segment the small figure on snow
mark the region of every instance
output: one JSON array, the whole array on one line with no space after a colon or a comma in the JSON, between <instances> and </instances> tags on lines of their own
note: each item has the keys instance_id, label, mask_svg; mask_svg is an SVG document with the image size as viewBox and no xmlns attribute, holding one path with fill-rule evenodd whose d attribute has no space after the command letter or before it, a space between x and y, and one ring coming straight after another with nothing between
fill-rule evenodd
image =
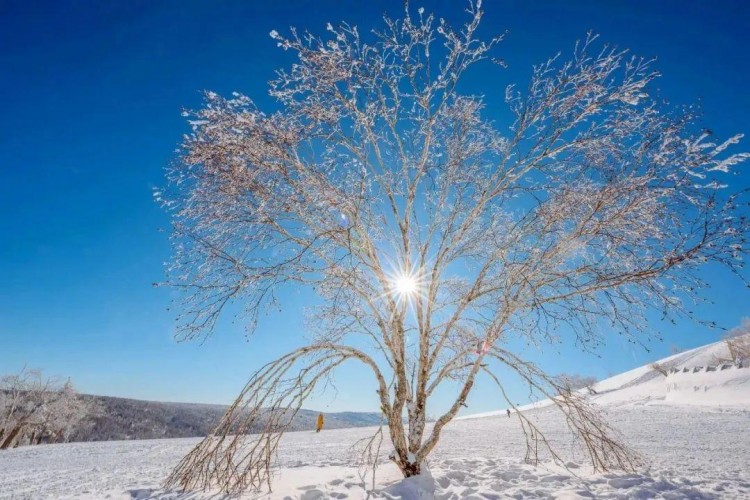
<instances>
[{"instance_id":1,"label":"small figure on snow","mask_svg":"<svg viewBox=\"0 0 750 500\"><path fill-rule=\"evenodd\" d=\"M324 425L324 417L322 413L320 413L317 418L316 425L316 433L319 433L322 429Z\"/></svg>"},{"instance_id":2,"label":"small figure on snow","mask_svg":"<svg viewBox=\"0 0 750 500\"><path fill-rule=\"evenodd\" d=\"M510 409L506 409L507 415L509 419L511 417L511 413Z\"/></svg>"}]
</instances>

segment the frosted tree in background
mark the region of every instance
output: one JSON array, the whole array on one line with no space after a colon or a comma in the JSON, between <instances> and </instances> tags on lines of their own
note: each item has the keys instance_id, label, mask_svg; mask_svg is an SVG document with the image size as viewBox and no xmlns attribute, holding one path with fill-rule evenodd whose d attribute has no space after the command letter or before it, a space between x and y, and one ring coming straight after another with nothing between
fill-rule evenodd
<instances>
[{"instance_id":1,"label":"frosted tree in background","mask_svg":"<svg viewBox=\"0 0 750 500\"><path fill-rule=\"evenodd\" d=\"M80 398L70 381L62 383L53 378L46 378L38 370L24 370L19 373L0 377L0 450L25 445L33 445L45 442L65 442L76 425L94 414L97 410L94 403L88 402Z\"/></svg>"},{"instance_id":2,"label":"frosted tree in background","mask_svg":"<svg viewBox=\"0 0 750 500\"><path fill-rule=\"evenodd\" d=\"M466 24L457 29L419 9L398 20L385 18L383 28L366 35L352 25L328 26L326 35L270 33L280 47L297 57L269 86L278 108L263 112L247 96L206 94L205 108L187 114L194 130L184 141L181 160L168 171L169 189L157 195L173 216L175 249L167 283L180 289L179 337L190 340L210 334L230 303L242 308L251 331L260 313L274 304L281 287L307 287L322 299L311 314L312 342L269 363L254 375L214 432L185 457L167 482L183 488L219 487L230 493L270 484L270 467L280 438L307 397L344 362L359 362L371 372L394 451L391 458L406 476L416 475L481 376L495 382L505 396L498 368L512 369L537 397L552 398L597 469L632 468L637 461L583 397L564 388L557 379L507 347L510 338L539 346L565 341L590 350L603 341L602 332L614 330L639 343L649 333L645 315L656 309L666 316L688 315L703 286L697 272L705 264L721 264L738 273L747 250L746 204L725 189L731 171L749 155L729 152L740 136L712 143L711 132L698 128L693 112L666 109L650 96L650 83L658 76L649 61L600 43L592 36L577 44L569 57L557 56L535 67L529 83L497 90L503 67L494 57L502 38L483 40L476 34L483 14L479 3L469 5ZM503 94L511 127L500 127L489 121L484 97L466 93L460 81L476 63L490 66L484 92ZM530 462L542 451L559 460L542 431L517 411L526 433ZM429 426L425 420L432 395L444 384L456 390L451 404ZM258 436L245 435L260 421L264 430Z\"/></svg>"},{"instance_id":3,"label":"frosted tree in background","mask_svg":"<svg viewBox=\"0 0 750 500\"><path fill-rule=\"evenodd\" d=\"M726 334L724 342L726 344L729 360L739 366L743 366L746 362L750 361L750 318L743 317L740 325L732 329Z\"/></svg>"},{"instance_id":4,"label":"frosted tree in background","mask_svg":"<svg viewBox=\"0 0 750 500\"><path fill-rule=\"evenodd\" d=\"M563 392L568 394L581 389L586 389L590 394L594 394L597 392L592 387L598 382L595 377L582 375L573 373L561 373L556 378L557 382L563 390Z\"/></svg>"}]
</instances>

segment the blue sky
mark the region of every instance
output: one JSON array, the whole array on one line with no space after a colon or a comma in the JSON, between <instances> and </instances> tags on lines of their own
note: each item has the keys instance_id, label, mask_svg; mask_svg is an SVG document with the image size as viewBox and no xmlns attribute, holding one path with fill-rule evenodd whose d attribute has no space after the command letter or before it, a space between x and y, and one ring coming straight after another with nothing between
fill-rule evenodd
<instances>
[{"instance_id":1,"label":"blue sky","mask_svg":"<svg viewBox=\"0 0 750 500\"><path fill-rule=\"evenodd\" d=\"M0 0L0 93L3 103L0 124L0 373L16 371L25 365L72 378L82 392L160 400L229 403L255 368L304 340L300 310L307 300L304 294L284 293L284 313L265 316L255 336L246 340L241 324L225 319L216 335L204 343L178 343L172 338L174 314L167 310L171 291L151 286L163 277L162 263L168 259L167 217L152 200L152 188L163 184L163 171L187 127L180 109L200 106L200 90L246 93L263 107L274 105L266 95L266 84L275 69L290 63L290 55L276 48L267 33L295 26L323 33L326 22L348 21L363 28L374 27L384 10L399 16L402 0L390 2L290 1L283 2L135 1L108 2L90 1L49 2ZM510 67L488 84L479 70L470 83L487 95L500 95L508 82L526 83L532 66L560 50L566 52L591 29L610 42L641 55L658 57L656 66L664 75L656 84L661 96L676 104L702 103L706 124L720 137L750 130L750 68L747 64L750 42L746 27L750 6L747 2L652 1L564 2L485 1L484 34L510 33L497 52ZM717 339L721 334L690 323L662 326L664 342L650 342L651 353L625 343L612 332L610 344L593 357L564 346L538 353L535 359L553 371L576 371L603 377L666 355L672 343L688 349ZM714 286L705 292L717 305L700 309L703 316L730 328L750 312L750 291L724 271L711 269L707 274ZM374 388L355 367L342 370L337 394L317 395L308 407L329 410L375 410ZM491 385L481 383L469 400L469 412L484 411L503 405ZM413 2L449 19L456 19L462 11L454 2ZM750 187L748 167L731 182L736 189ZM526 393L519 385L510 391L519 403ZM491 111L501 120L502 107Z\"/></svg>"}]
</instances>

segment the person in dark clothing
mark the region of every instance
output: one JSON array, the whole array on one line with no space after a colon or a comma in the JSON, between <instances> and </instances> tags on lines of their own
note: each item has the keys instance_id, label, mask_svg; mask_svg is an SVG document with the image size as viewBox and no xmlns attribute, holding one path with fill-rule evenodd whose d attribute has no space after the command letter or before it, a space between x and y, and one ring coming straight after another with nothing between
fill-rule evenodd
<instances>
[{"instance_id":1,"label":"person in dark clothing","mask_svg":"<svg viewBox=\"0 0 750 500\"><path fill-rule=\"evenodd\" d=\"M511 415L510 409L506 409L507 415L509 419Z\"/></svg>"}]
</instances>

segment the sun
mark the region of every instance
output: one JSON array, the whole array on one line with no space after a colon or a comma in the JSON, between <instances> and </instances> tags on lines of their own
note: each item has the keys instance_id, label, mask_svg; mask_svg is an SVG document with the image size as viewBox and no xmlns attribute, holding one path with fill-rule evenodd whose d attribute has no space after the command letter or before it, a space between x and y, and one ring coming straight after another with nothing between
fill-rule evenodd
<instances>
[{"instance_id":1,"label":"sun","mask_svg":"<svg viewBox=\"0 0 750 500\"><path fill-rule=\"evenodd\" d=\"M425 299L428 286L425 278L424 267L410 264L398 264L389 262L390 266L390 272L386 271L387 284L386 288L383 292L383 298L387 295L395 299L399 303L404 305L408 304L412 304L417 300Z\"/></svg>"},{"instance_id":2,"label":"sun","mask_svg":"<svg viewBox=\"0 0 750 500\"><path fill-rule=\"evenodd\" d=\"M409 297L414 295L417 291L418 287L417 282L415 277L405 274L396 277L394 284L395 290L401 295L405 297Z\"/></svg>"}]
</instances>

